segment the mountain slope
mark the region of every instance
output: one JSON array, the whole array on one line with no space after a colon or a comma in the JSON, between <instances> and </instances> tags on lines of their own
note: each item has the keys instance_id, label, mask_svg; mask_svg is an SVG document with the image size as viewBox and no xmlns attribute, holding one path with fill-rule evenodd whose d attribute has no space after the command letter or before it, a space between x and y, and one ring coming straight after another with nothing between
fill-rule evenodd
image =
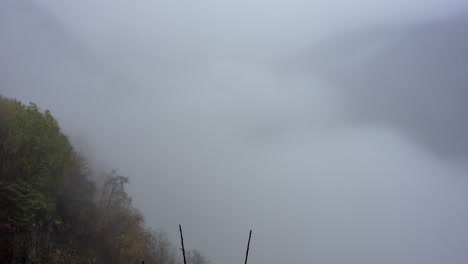
<instances>
[{"instance_id":1,"label":"mountain slope","mask_svg":"<svg viewBox=\"0 0 468 264\"><path fill-rule=\"evenodd\" d=\"M439 154L451 156L464 156L468 154L468 124L466 116L468 112L468 85L468 12L464 15L404 28L383 28L357 32L350 32L334 39L327 40L315 47L316 52L306 56L305 64L310 71L320 75L336 85L345 95L348 108L353 119L363 123L395 126L404 130Z\"/></svg>"}]
</instances>

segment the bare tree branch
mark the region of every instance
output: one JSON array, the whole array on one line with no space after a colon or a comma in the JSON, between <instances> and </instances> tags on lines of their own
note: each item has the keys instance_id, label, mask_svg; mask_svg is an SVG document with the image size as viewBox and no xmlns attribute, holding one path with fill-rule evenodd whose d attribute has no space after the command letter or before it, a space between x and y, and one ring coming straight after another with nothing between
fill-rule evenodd
<instances>
[{"instance_id":1,"label":"bare tree branch","mask_svg":"<svg viewBox=\"0 0 468 264\"><path fill-rule=\"evenodd\" d=\"M179 227L181 239L182 250L183 256L184 264L187 264L186 259L184 246L183 237L182 229L180 224L179 223Z\"/></svg>"},{"instance_id":2,"label":"bare tree branch","mask_svg":"<svg viewBox=\"0 0 468 264\"><path fill-rule=\"evenodd\" d=\"M248 243L247 247L245 260L245 264L247 264L249 250L250 242L251 238L252 230L250 230L249 235Z\"/></svg>"}]
</instances>

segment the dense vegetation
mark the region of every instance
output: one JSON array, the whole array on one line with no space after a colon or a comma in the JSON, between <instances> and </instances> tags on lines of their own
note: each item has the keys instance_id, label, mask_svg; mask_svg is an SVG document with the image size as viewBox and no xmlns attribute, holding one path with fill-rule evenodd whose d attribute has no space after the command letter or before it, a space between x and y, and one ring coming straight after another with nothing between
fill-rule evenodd
<instances>
[{"instance_id":1,"label":"dense vegetation","mask_svg":"<svg viewBox=\"0 0 468 264\"><path fill-rule=\"evenodd\" d=\"M154 231L145 227L143 215L132 204L131 199L125 191L125 185L129 182L129 178L119 175L115 170L103 175L95 175L86 163L85 158L75 151L61 130L55 118L47 111L43 112L34 104L25 105L18 101L0 97L0 263L47 263L56 264L63 263L72 264L103 263L122 264L137 263L172 264L180 262L177 251L167 238L164 232ZM196 264L207 263L206 258L196 250L189 253L189 262ZM102 184L97 185L95 179L101 179Z\"/></svg>"}]
</instances>

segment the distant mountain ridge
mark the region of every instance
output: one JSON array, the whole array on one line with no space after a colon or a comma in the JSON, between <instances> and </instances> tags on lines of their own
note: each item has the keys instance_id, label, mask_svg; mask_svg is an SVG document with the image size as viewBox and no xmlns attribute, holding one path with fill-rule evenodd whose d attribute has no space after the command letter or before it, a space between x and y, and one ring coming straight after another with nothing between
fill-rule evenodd
<instances>
[{"instance_id":1,"label":"distant mountain ridge","mask_svg":"<svg viewBox=\"0 0 468 264\"><path fill-rule=\"evenodd\" d=\"M312 55L304 56L302 63L309 71L319 75L333 83L344 92L351 116L358 121L366 123L377 124L385 123L405 129L411 134L439 154L451 156L468 156L468 103L468 11L463 15L408 27L384 28L358 32L349 32L349 34L325 41L316 46Z\"/></svg>"},{"instance_id":2,"label":"distant mountain ridge","mask_svg":"<svg viewBox=\"0 0 468 264\"><path fill-rule=\"evenodd\" d=\"M103 87L112 87L116 93L123 93L128 96L131 86L127 79L116 71L110 63L101 60L75 35L57 18L44 7L39 1L9 0L0 2L0 84L5 95L10 95L12 90L15 97L26 96L37 99L37 94L61 95L61 98L71 100L80 97L90 97L83 87L90 89L94 92L96 98L113 96L105 93ZM33 85L35 93L30 93Z\"/></svg>"}]
</instances>

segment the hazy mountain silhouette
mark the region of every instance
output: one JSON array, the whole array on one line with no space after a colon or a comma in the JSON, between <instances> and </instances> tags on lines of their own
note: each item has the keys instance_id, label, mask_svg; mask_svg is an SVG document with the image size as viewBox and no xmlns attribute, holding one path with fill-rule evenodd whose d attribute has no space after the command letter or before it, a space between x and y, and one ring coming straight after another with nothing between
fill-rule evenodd
<instances>
[{"instance_id":1,"label":"hazy mountain silhouette","mask_svg":"<svg viewBox=\"0 0 468 264\"><path fill-rule=\"evenodd\" d=\"M26 94L32 98L36 97L34 93L46 93L52 96L63 95L63 99L73 99L77 96L82 97L91 96L86 92L91 89L96 97L113 96L104 93L103 87L113 87L116 93L120 93L132 87L110 65L101 60L94 54L57 19L42 6L34 1L0 1L0 70L2 74L0 80L1 90L7 97L9 91L14 90ZM31 95L31 90L35 91Z\"/></svg>"},{"instance_id":2,"label":"hazy mountain silhouette","mask_svg":"<svg viewBox=\"0 0 468 264\"><path fill-rule=\"evenodd\" d=\"M342 34L335 38L324 41L315 47L315 53L305 57L307 68L320 75L342 89L352 117L356 120L367 123L397 126L408 131L414 138L419 139L440 154L454 156L468 154L468 36L468 12L463 15L408 27L380 28Z\"/></svg>"}]
</instances>

